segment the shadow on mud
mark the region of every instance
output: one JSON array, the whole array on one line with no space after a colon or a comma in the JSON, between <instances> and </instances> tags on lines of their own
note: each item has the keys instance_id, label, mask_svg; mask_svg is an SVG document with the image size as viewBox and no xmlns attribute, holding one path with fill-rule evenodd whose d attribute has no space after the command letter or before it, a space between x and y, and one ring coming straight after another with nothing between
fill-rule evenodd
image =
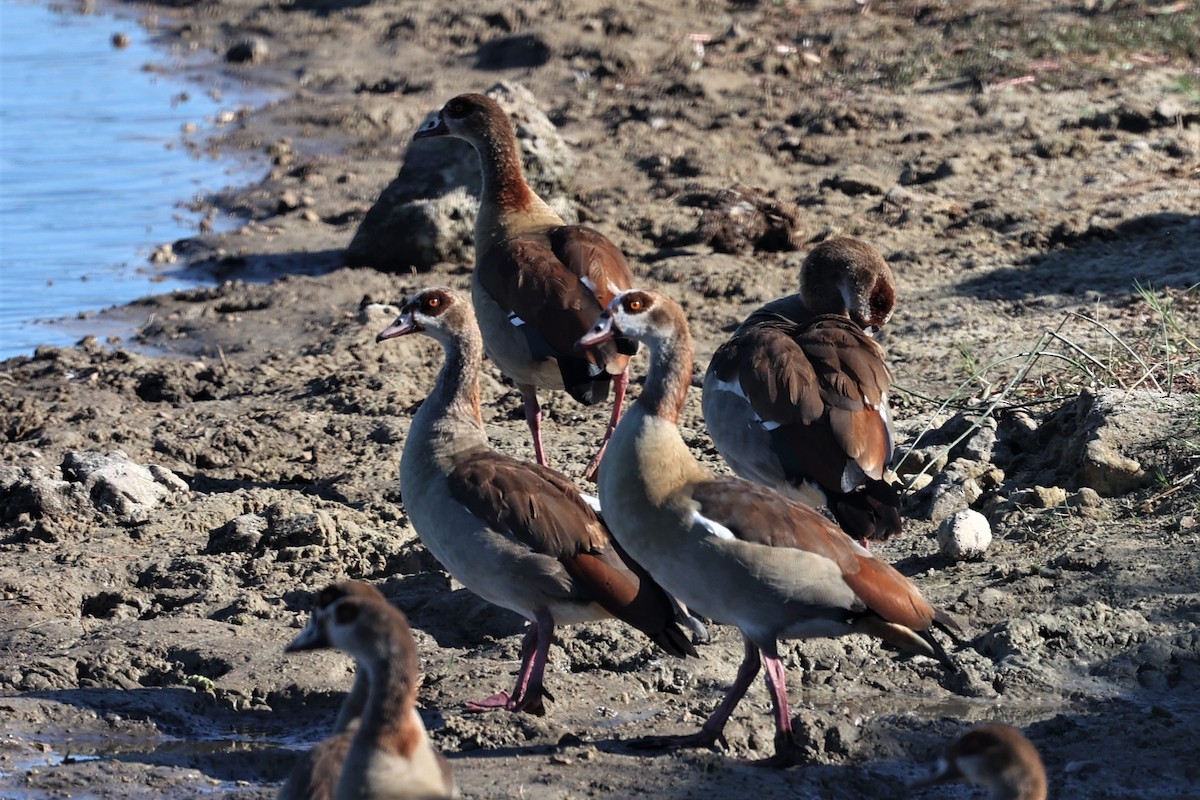
<instances>
[{"instance_id":1,"label":"shadow on mud","mask_svg":"<svg viewBox=\"0 0 1200 800\"><path fill-rule=\"evenodd\" d=\"M1062 302L1072 303L1094 292L1104 296L1133 295L1135 282L1160 289L1168 287L1185 289L1200 282L1200 216L1169 212L1132 219L1110 227L1102 223L1092 223L1082 230L1052 230L1047 234L1043 252L1011 267L997 269L962 281L956 286L957 293L987 300L1016 300L1060 295L1071 299Z\"/></svg>"}]
</instances>

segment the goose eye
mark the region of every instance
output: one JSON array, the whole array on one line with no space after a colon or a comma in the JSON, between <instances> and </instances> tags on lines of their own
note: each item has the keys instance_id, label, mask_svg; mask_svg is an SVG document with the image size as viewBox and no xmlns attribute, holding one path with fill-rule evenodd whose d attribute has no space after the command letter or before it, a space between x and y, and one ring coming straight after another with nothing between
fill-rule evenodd
<instances>
[{"instance_id":1,"label":"goose eye","mask_svg":"<svg viewBox=\"0 0 1200 800\"><path fill-rule=\"evenodd\" d=\"M632 312L641 312L644 307L644 302L639 298L630 298L627 303L627 309Z\"/></svg>"},{"instance_id":2,"label":"goose eye","mask_svg":"<svg viewBox=\"0 0 1200 800\"><path fill-rule=\"evenodd\" d=\"M461 101L453 101L447 105L445 110L448 115L455 118L460 118L464 116L468 113L468 109L466 103Z\"/></svg>"},{"instance_id":3,"label":"goose eye","mask_svg":"<svg viewBox=\"0 0 1200 800\"><path fill-rule=\"evenodd\" d=\"M431 297L426 300L425 306L427 310L435 310L441 307L442 303L442 299L439 297Z\"/></svg>"}]
</instances>

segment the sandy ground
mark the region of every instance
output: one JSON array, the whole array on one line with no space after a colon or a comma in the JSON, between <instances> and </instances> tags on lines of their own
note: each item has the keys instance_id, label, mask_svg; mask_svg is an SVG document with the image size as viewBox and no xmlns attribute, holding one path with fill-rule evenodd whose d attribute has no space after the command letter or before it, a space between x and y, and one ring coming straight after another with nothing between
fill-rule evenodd
<instances>
[{"instance_id":1,"label":"sandy ground","mask_svg":"<svg viewBox=\"0 0 1200 800\"><path fill-rule=\"evenodd\" d=\"M204 201L242 220L235 230L171 244L181 269L204 270L228 282L108 311L137 329L124 340L48 349L0 365L0 711L0 797L271 797L297 750L323 737L352 672L343 656L281 652L302 623L310 592L343 576L373 581L411 617L423 655L422 713L467 797L899 797L963 723L995 718L1021 725L1045 756L1054 797L1193 797L1200 777L1200 582L1197 471L1200 454L1200 99L1195 5L1005 3L701 2L472 4L231 0L122 6L195 63L278 98L223 125L211 146L265 160L267 177ZM921 658L900 660L865 638L784 645L804 767L770 773L740 762L771 750L769 698L758 683L728 725L729 750L645 755L622 744L642 734L691 731L718 702L741 657L738 632L718 625L700 660L674 661L614 622L561 630L546 680L557 698L546 718L463 714L463 704L511 684L523 621L470 595L439 569L408 525L395 476L408 422L440 367L440 350L421 337L375 345L398 300L424 285L466 286L469 258L347 266L346 246L405 161L421 159L409 137L425 116L457 92L487 90L502 79L526 86L577 160L563 194L575 214L619 243L640 278L686 305L702 367L735 323L760 303L794 290L799 262L811 244L837 232L870 240L892 264L900 287L896 316L881 335L895 373L902 451L928 430L900 471L912 481L905 535L876 548L968 630L956 676ZM734 184L754 188L791 222L783 238L713 237L700 220ZM608 412L545 396L550 459L578 480ZM497 447L532 456L517 394L489 363L483 376L484 415ZM938 554L938 522L968 504L988 515L995 539L983 558L956 563ZM683 433L698 455L723 470L700 419L698 389L690 399ZM923 797L972 797L972 789L945 787ZM949 444L974 421L982 428L952 449Z\"/></svg>"}]
</instances>

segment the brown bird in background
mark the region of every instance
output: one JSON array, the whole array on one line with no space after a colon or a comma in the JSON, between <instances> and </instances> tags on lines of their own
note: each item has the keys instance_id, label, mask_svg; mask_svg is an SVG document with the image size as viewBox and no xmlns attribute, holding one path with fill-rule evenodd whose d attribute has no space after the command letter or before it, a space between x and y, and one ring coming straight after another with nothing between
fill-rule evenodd
<instances>
[{"instance_id":1,"label":"brown bird in background","mask_svg":"<svg viewBox=\"0 0 1200 800\"><path fill-rule=\"evenodd\" d=\"M702 406L706 424L719 452L738 475L770 487L814 507L827 506L843 529L859 540L884 539L902 531L898 490L883 478L894 448L888 396L891 378L883 350L871 336L890 318L896 298L891 270L870 244L840 236L817 245L801 267L800 292L774 301L753 312L715 353L704 377Z\"/></svg>"}]
</instances>

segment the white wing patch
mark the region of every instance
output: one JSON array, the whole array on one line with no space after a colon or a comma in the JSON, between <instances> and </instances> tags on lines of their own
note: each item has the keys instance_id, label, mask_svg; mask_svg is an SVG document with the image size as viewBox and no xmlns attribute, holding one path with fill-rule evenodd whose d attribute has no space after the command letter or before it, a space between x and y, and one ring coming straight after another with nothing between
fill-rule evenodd
<instances>
[{"instance_id":1,"label":"white wing patch","mask_svg":"<svg viewBox=\"0 0 1200 800\"><path fill-rule=\"evenodd\" d=\"M694 511L692 517L693 524L701 527L718 538L728 540L736 540L737 537L726 527L704 516L699 511Z\"/></svg>"},{"instance_id":2,"label":"white wing patch","mask_svg":"<svg viewBox=\"0 0 1200 800\"><path fill-rule=\"evenodd\" d=\"M718 379L712 385L714 390L727 392L732 394L744 401L748 406L752 405L750 399L743 389L739 381L726 381ZM782 426L782 423L771 420L765 420L755 413L754 420L758 423L767 431L772 431Z\"/></svg>"},{"instance_id":3,"label":"white wing patch","mask_svg":"<svg viewBox=\"0 0 1200 800\"><path fill-rule=\"evenodd\" d=\"M524 320L514 313L509 312L508 316L508 320L514 327L518 327L522 326L526 324Z\"/></svg>"},{"instance_id":4,"label":"white wing patch","mask_svg":"<svg viewBox=\"0 0 1200 800\"><path fill-rule=\"evenodd\" d=\"M590 278L586 277L581 277L581 282L595 297L596 293L596 286L594 282Z\"/></svg>"},{"instance_id":5,"label":"white wing patch","mask_svg":"<svg viewBox=\"0 0 1200 800\"><path fill-rule=\"evenodd\" d=\"M713 386L714 389L731 393L749 403L749 398L742 388L739 381L726 381L718 379Z\"/></svg>"},{"instance_id":6,"label":"white wing patch","mask_svg":"<svg viewBox=\"0 0 1200 800\"><path fill-rule=\"evenodd\" d=\"M599 498L584 492L579 492L579 495L588 506L590 506L597 515L601 515L601 508Z\"/></svg>"}]
</instances>

